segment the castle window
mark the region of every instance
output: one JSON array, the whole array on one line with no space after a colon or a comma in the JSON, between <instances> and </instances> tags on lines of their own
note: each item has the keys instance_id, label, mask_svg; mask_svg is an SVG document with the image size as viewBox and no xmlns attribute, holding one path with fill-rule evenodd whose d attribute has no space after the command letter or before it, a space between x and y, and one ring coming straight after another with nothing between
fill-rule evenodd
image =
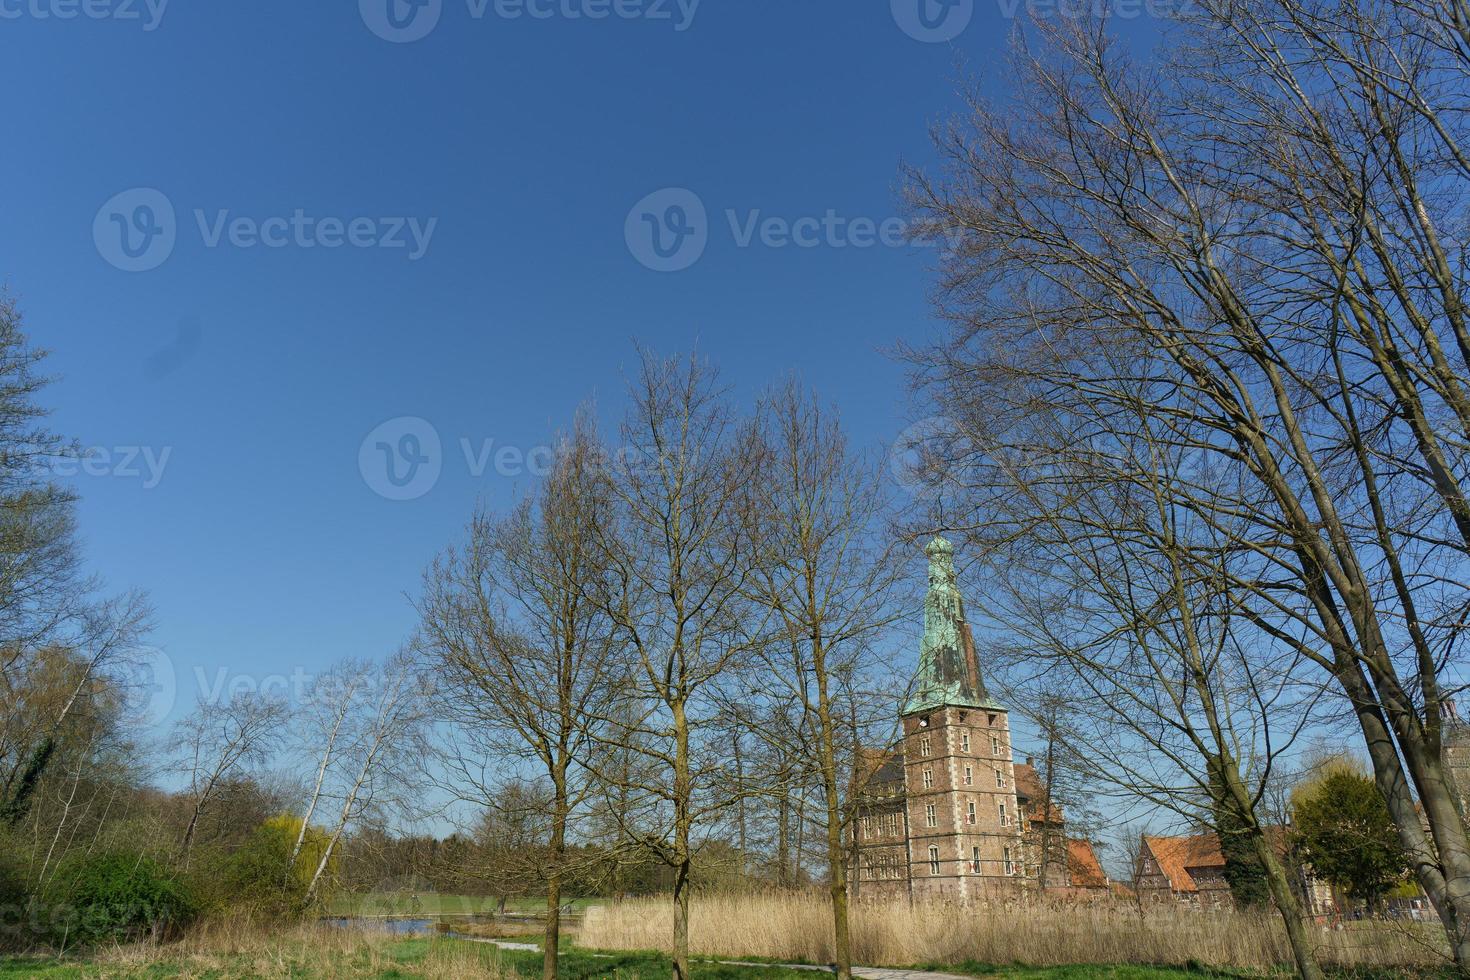
<instances>
[{"instance_id":1,"label":"castle window","mask_svg":"<svg viewBox=\"0 0 1470 980\"><path fill-rule=\"evenodd\" d=\"M922 779L923 787L927 789L933 787L933 769L927 768L922 771Z\"/></svg>"},{"instance_id":2,"label":"castle window","mask_svg":"<svg viewBox=\"0 0 1470 980\"><path fill-rule=\"evenodd\" d=\"M971 850L971 865L973 874L981 874L981 866L980 851L977 845Z\"/></svg>"},{"instance_id":3,"label":"castle window","mask_svg":"<svg viewBox=\"0 0 1470 980\"><path fill-rule=\"evenodd\" d=\"M1003 851L1004 873L1007 875L1013 875L1015 871L1010 848L1006 847Z\"/></svg>"},{"instance_id":4,"label":"castle window","mask_svg":"<svg viewBox=\"0 0 1470 980\"><path fill-rule=\"evenodd\" d=\"M865 815L862 819L862 837L869 840L872 836L872 824L871 817Z\"/></svg>"},{"instance_id":5,"label":"castle window","mask_svg":"<svg viewBox=\"0 0 1470 980\"><path fill-rule=\"evenodd\" d=\"M934 804L926 804L926 826L932 828L937 826L937 812Z\"/></svg>"},{"instance_id":6,"label":"castle window","mask_svg":"<svg viewBox=\"0 0 1470 980\"><path fill-rule=\"evenodd\" d=\"M973 768L967 765L964 770L964 785L973 785Z\"/></svg>"},{"instance_id":7,"label":"castle window","mask_svg":"<svg viewBox=\"0 0 1470 980\"><path fill-rule=\"evenodd\" d=\"M995 772L996 782L997 788L1004 788L1005 782L1003 770L998 768Z\"/></svg>"},{"instance_id":8,"label":"castle window","mask_svg":"<svg viewBox=\"0 0 1470 980\"><path fill-rule=\"evenodd\" d=\"M993 727L996 723L997 717L995 714L988 714L988 725Z\"/></svg>"},{"instance_id":9,"label":"castle window","mask_svg":"<svg viewBox=\"0 0 1470 980\"><path fill-rule=\"evenodd\" d=\"M970 824L976 824L976 806L975 802L971 801L967 803L967 822Z\"/></svg>"},{"instance_id":10,"label":"castle window","mask_svg":"<svg viewBox=\"0 0 1470 980\"><path fill-rule=\"evenodd\" d=\"M939 850L937 846L929 846L929 860L930 874L936 876L940 874L940 867Z\"/></svg>"},{"instance_id":11,"label":"castle window","mask_svg":"<svg viewBox=\"0 0 1470 980\"><path fill-rule=\"evenodd\" d=\"M1004 827L1009 825L1009 820L1005 803L999 803L999 819L1000 825Z\"/></svg>"},{"instance_id":12,"label":"castle window","mask_svg":"<svg viewBox=\"0 0 1470 980\"><path fill-rule=\"evenodd\" d=\"M961 751L965 753L970 753L970 735L968 731L961 732Z\"/></svg>"},{"instance_id":13,"label":"castle window","mask_svg":"<svg viewBox=\"0 0 1470 980\"><path fill-rule=\"evenodd\" d=\"M919 744L920 754L926 756L931 753L931 739L929 734L920 735Z\"/></svg>"},{"instance_id":14,"label":"castle window","mask_svg":"<svg viewBox=\"0 0 1470 980\"><path fill-rule=\"evenodd\" d=\"M992 756L1000 756L1000 742L998 737L992 736L991 740Z\"/></svg>"}]
</instances>

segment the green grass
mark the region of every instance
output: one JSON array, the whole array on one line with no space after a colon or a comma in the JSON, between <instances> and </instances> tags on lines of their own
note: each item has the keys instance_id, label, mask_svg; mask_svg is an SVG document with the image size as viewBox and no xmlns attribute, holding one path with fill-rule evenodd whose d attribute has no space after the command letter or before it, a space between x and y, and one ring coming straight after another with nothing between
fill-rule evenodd
<instances>
[{"instance_id":1,"label":"green grass","mask_svg":"<svg viewBox=\"0 0 1470 980\"><path fill-rule=\"evenodd\" d=\"M151 963L130 965L123 962L68 957L62 960L0 956L0 980L23 977L50 980L170 980L183 977L233 980L259 976L259 963L269 963L270 975L308 980L326 975L357 980L420 980L431 975L444 976L446 962L476 961L531 980L541 977L541 953L498 950L492 945L423 937L391 941L344 956L318 953L309 946L282 944L278 947L266 943L248 953L210 957L206 964L182 954ZM1248 972L1119 965L1083 965L1046 968L969 963L960 965L930 966L925 969L995 980L1243 980L1261 975ZM587 980L616 977L620 980L660 980L671 972L668 956L653 952L598 953L573 946L562 951L558 976L564 980ZM696 980L813 980L821 974L772 965L738 966L697 959L692 964ZM1386 971L1337 975L1358 980L1397 980L1408 975Z\"/></svg>"}]
</instances>

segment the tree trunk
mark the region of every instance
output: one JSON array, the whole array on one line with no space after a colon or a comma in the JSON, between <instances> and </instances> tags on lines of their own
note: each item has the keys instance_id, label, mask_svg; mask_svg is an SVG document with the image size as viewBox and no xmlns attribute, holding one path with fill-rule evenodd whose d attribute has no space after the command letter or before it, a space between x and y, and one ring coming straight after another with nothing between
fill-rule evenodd
<instances>
[{"instance_id":1,"label":"tree trunk","mask_svg":"<svg viewBox=\"0 0 1470 980\"><path fill-rule=\"evenodd\" d=\"M676 742L674 800L675 811L674 872L674 941L672 975L673 980L691 980L689 941L689 930L691 859L692 787L688 721L683 702L674 702L673 709L674 733Z\"/></svg>"},{"instance_id":2,"label":"tree trunk","mask_svg":"<svg viewBox=\"0 0 1470 980\"><path fill-rule=\"evenodd\" d=\"M842 839L842 810L837 777L834 734L825 663L825 650L820 636L813 636L813 666L818 688L819 762L822 774L826 808L826 838L834 932L835 972L838 980L851 980L851 958L846 881L846 859Z\"/></svg>"},{"instance_id":3,"label":"tree trunk","mask_svg":"<svg viewBox=\"0 0 1470 980\"><path fill-rule=\"evenodd\" d=\"M543 980L556 980L558 967L561 914L561 891L566 849L566 830L569 805L567 794L565 773L561 772L555 781L553 822L550 844L550 866L547 887L547 921L545 929L543 957Z\"/></svg>"}]
</instances>

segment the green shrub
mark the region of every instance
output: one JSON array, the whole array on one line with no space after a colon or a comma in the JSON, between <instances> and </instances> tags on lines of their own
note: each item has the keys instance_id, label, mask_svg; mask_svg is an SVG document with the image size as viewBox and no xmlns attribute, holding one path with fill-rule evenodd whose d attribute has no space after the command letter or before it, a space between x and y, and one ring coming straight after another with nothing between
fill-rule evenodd
<instances>
[{"instance_id":1,"label":"green shrub","mask_svg":"<svg viewBox=\"0 0 1470 980\"><path fill-rule=\"evenodd\" d=\"M217 856L206 869L211 911L266 920L280 920L300 917L306 910L305 897L310 874L320 856L319 834L309 829L306 844L293 869L290 856L301 825L298 819L278 816L260 825L244 843L230 853Z\"/></svg>"},{"instance_id":2,"label":"green shrub","mask_svg":"<svg viewBox=\"0 0 1470 980\"><path fill-rule=\"evenodd\" d=\"M49 917L53 941L67 944L166 938L190 922L197 915L197 904L189 891L155 860L140 854L117 851L79 859L63 866L48 897L55 914Z\"/></svg>"},{"instance_id":3,"label":"green shrub","mask_svg":"<svg viewBox=\"0 0 1470 980\"><path fill-rule=\"evenodd\" d=\"M0 849L0 949L15 949L29 946L34 937L30 935L29 896L22 870L10 855Z\"/></svg>"}]
</instances>

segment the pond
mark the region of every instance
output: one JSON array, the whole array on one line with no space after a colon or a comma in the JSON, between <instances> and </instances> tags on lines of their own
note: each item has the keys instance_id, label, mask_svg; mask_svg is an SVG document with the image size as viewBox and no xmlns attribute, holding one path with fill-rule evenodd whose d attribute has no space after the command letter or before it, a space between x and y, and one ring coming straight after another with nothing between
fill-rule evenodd
<instances>
[{"instance_id":1,"label":"pond","mask_svg":"<svg viewBox=\"0 0 1470 980\"><path fill-rule=\"evenodd\" d=\"M412 936L429 935L435 932L436 920L424 918L352 917L333 917L322 920L325 924L339 928L361 929L366 931L383 932L397 936Z\"/></svg>"}]
</instances>

